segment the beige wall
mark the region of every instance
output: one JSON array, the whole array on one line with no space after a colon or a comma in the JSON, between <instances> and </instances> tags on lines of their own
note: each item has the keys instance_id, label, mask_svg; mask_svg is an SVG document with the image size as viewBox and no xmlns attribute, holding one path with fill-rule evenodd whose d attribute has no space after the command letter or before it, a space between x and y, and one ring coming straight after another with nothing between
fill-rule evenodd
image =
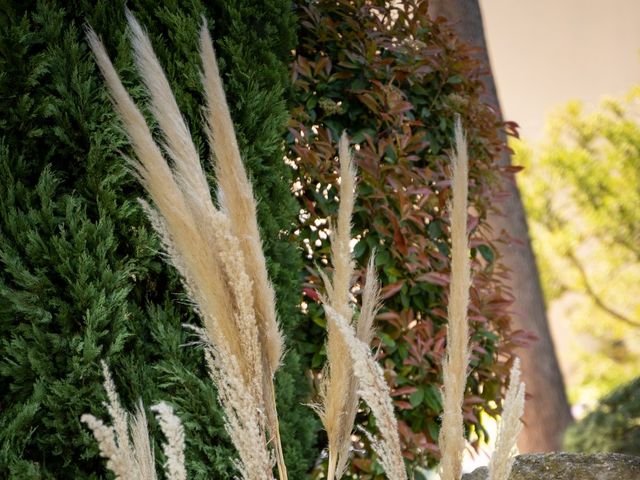
<instances>
[{"instance_id":1,"label":"beige wall","mask_svg":"<svg viewBox=\"0 0 640 480\"><path fill-rule=\"evenodd\" d=\"M505 118L520 123L522 136L529 140L539 140L543 133L545 115L554 108L572 99L581 99L591 105L596 104L603 95L622 95L635 83L640 83L640 0L480 0L493 68Z\"/></svg>"}]
</instances>

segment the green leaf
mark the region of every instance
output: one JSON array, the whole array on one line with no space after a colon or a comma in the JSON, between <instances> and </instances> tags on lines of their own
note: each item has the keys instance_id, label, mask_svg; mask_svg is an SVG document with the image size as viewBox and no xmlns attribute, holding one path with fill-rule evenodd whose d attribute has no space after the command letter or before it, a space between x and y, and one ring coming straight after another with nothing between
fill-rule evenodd
<instances>
[{"instance_id":1,"label":"green leaf","mask_svg":"<svg viewBox=\"0 0 640 480\"><path fill-rule=\"evenodd\" d=\"M318 325L324 329L326 328L326 319L323 317L315 315L312 315L311 318L314 323Z\"/></svg>"},{"instance_id":2,"label":"green leaf","mask_svg":"<svg viewBox=\"0 0 640 480\"><path fill-rule=\"evenodd\" d=\"M384 161L388 163L392 163L392 164L397 162L397 155L395 149L393 145L389 145L385 148L384 155Z\"/></svg>"},{"instance_id":3,"label":"green leaf","mask_svg":"<svg viewBox=\"0 0 640 480\"><path fill-rule=\"evenodd\" d=\"M418 466L415 470L414 475L414 480L429 480L428 471L419 467Z\"/></svg>"},{"instance_id":4,"label":"green leaf","mask_svg":"<svg viewBox=\"0 0 640 480\"><path fill-rule=\"evenodd\" d=\"M305 104L307 110L311 110L314 109L317 104L317 96L315 95L310 95L306 102L306 106Z\"/></svg>"},{"instance_id":5,"label":"green leaf","mask_svg":"<svg viewBox=\"0 0 640 480\"><path fill-rule=\"evenodd\" d=\"M411 404L414 408L421 404L424 398L424 389L420 388L408 396Z\"/></svg>"},{"instance_id":6,"label":"green leaf","mask_svg":"<svg viewBox=\"0 0 640 480\"><path fill-rule=\"evenodd\" d=\"M439 437L440 426L438 423L432 422L428 422L427 425L427 430L432 438L432 439L437 440Z\"/></svg>"},{"instance_id":7,"label":"green leaf","mask_svg":"<svg viewBox=\"0 0 640 480\"><path fill-rule=\"evenodd\" d=\"M387 334L383 332L379 332L378 336L384 344L392 348L396 347L396 342Z\"/></svg>"},{"instance_id":8,"label":"green leaf","mask_svg":"<svg viewBox=\"0 0 640 480\"><path fill-rule=\"evenodd\" d=\"M326 359L326 355L322 354L320 351L316 351L313 356L312 361L312 368L316 369L321 368L323 364L324 364Z\"/></svg>"},{"instance_id":9,"label":"green leaf","mask_svg":"<svg viewBox=\"0 0 640 480\"><path fill-rule=\"evenodd\" d=\"M493 263L495 256L493 251L488 245L482 244L477 247L477 249L485 260L490 263Z\"/></svg>"},{"instance_id":10,"label":"green leaf","mask_svg":"<svg viewBox=\"0 0 640 480\"><path fill-rule=\"evenodd\" d=\"M429 233L430 238L435 239L440 238L442 235L442 231L440 225L440 223L436 221L433 221L428 225L427 229L428 235Z\"/></svg>"},{"instance_id":11,"label":"green leaf","mask_svg":"<svg viewBox=\"0 0 640 480\"><path fill-rule=\"evenodd\" d=\"M442 406L441 393L434 385L430 385L424 388L424 394L425 402L433 412L439 412L442 410Z\"/></svg>"},{"instance_id":12,"label":"green leaf","mask_svg":"<svg viewBox=\"0 0 640 480\"><path fill-rule=\"evenodd\" d=\"M355 259L357 259L361 258L364 254L367 248L366 242L360 241L359 241L355 244L354 248L353 255Z\"/></svg>"},{"instance_id":13,"label":"green leaf","mask_svg":"<svg viewBox=\"0 0 640 480\"><path fill-rule=\"evenodd\" d=\"M391 263L392 260L390 255L388 251L386 250L381 250L377 252L375 260L375 265L376 267L385 266Z\"/></svg>"}]
</instances>

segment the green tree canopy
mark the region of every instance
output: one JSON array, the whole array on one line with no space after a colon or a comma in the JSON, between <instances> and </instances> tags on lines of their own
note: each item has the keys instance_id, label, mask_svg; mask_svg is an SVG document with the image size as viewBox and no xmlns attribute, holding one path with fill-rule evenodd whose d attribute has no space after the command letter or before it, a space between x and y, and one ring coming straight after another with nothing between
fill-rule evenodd
<instances>
[{"instance_id":1,"label":"green tree canopy","mask_svg":"<svg viewBox=\"0 0 640 480\"><path fill-rule=\"evenodd\" d=\"M547 299L553 316L570 325L571 334L565 337L570 353L562 351L576 376L569 379L573 400L594 400L621 383L638 375L640 328L640 205L640 89L635 87L625 98L605 100L594 112L587 113L581 104L573 102L552 117L548 127L548 137L539 155L534 158L531 150L522 145L516 145L517 158L528 167L520 177Z\"/></svg>"}]
</instances>

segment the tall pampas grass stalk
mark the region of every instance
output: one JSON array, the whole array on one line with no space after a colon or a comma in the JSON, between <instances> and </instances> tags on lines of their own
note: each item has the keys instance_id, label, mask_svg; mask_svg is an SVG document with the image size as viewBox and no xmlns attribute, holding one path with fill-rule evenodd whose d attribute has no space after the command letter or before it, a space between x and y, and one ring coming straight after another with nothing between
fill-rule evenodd
<instances>
[{"instance_id":1,"label":"tall pampas grass stalk","mask_svg":"<svg viewBox=\"0 0 640 480\"><path fill-rule=\"evenodd\" d=\"M321 403L316 408L328 436L329 462L327 480L340 479L348 463L352 432L358 405L357 384L350 358L349 347L335 322L327 322L328 335L327 344L327 360L320 389ZM351 220L355 198L356 178L347 136L344 132L339 142L340 186L339 190L340 200L337 222L331 233L331 257L334 269L331 279L322 274L327 294L324 308L334 311L351 327L353 320L353 311L350 305L350 291L354 270L354 264L350 250L351 228Z\"/></svg>"},{"instance_id":2,"label":"tall pampas grass stalk","mask_svg":"<svg viewBox=\"0 0 640 480\"><path fill-rule=\"evenodd\" d=\"M371 257L367 267L360 314L356 321L349 299L354 263L350 249L352 215L355 199L355 174L347 136L343 133L339 145L340 177L340 202L337 222L331 236L331 257L334 268L332 279L321 273L328 294L323 300L328 329L327 352L328 363L325 369L321 391L321 404L317 408L328 435L329 447L329 462L327 476L328 480L341 478L348 464L352 432L360 396L368 404L377 421L379 433L376 437L364 431L390 480L403 480L407 478L403 460L395 415L389 389L382 370L373 357L369 345L374 335L373 323L380 304L380 290L375 274L374 262L375 252Z\"/></svg>"},{"instance_id":3,"label":"tall pampas grass stalk","mask_svg":"<svg viewBox=\"0 0 640 480\"><path fill-rule=\"evenodd\" d=\"M455 125L455 150L452 156L452 190L451 221L452 261L448 314L449 321L446 354L443 364L443 399L444 409L439 439L439 445L442 455L440 466L441 480L460 480L462 473L462 464L465 445L462 408L467 377L467 369L469 362L469 332L467 314L471 281L467 227L468 163L467 142L458 116ZM489 480L508 480L513 463L516 439L522 427L520 419L524 410L524 384L520 382L520 361L516 358L510 374L510 381L503 407L503 413L499 428L496 446L489 465Z\"/></svg>"},{"instance_id":4,"label":"tall pampas grass stalk","mask_svg":"<svg viewBox=\"0 0 640 480\"><path fill-rule=\"evenodd\" d=\"M394 412L390 391L385 379L383 370L373 357L369 344L373 336L373 320L376 316L380 301L378 284L374 271L373 256L368 266L360 316L355 330L345 318L329 305L324 306L330 324L334 326L347 347L352 364L353 373L357 381L357 393L368 405L376 420L378 435L374 435L364 430L377 456L379 461L390 480L406 480L407 476L402 455L397 422Z\"/></svg>"},{"instance_id":5,"label":"tall pampas grass stalk","mask_svg":"<svg viewBox=\"0 0 640 480\"><path fill-rule=\"evenodd\" d=\"M524 413L525 393L525 388L524 383L520 382L520 360L516 357L510 373L510 383L504 400L502 413L497 435L495 449L490 459L488 480L508 480L514 461L514 457L516 450L516 441L519 434L522 429L522 423L520 419Z\"/></svg>"},{"instance_id":6,"label":"tall pampas grass stalk","mask_svg":"<svg viewBox=\"0 0 640 480\"><path fill-rule=\"evenodd\" d=\"M146 212L162 240L168 256L181 275L186 288L203 322L203 339L211 375L218 389L220 402L225 412L226 428L239 454L238 467L244 479L262 480L272 478L272 457L268 446L266 417L273 394L273 375L280 360L282 341L273 313L271 317L255 307L257 291L254 285L266 282L266 273L256 276L256 263L264 262L263 254L253 258L255 250L237 248L247 242L246 234L235 225L252 220L239 216L225 202L219 210L212 202L204 173L188 130L146 34L128 10L127 15L136 62L150 94L152 111L163 134L162 146L156 143L141 113L124 88L101 42L91 29L86 35L108 86L115 107L121 117L137 158L130 161L136 175L151 197L154 206L142 202ZM228 114L209 119L210 124L225 123L222 135L233 135L233 128ZM219 153L219 148L215 142L213 148L218 155L218 163L230 160ZM206 71L209 59L204 50L203 61ZM282 478L286 478L286 471L283 463L280 467ZM164 157L163 149L172 160L171 167ZM278 334L274 341L273 330Z\"/></svg>"},{"instance_id":7,"label":"tall pampas grass stalk","mask_svg":"<svg viewBox=\"0 0 640 480\"><path fill-rule=\"evenodd\" d=\"M444 409L439 438L439 446L441 451L440 474L442 480L459 480L461 476L462 462L465 445L462 410L469 358L469 333L467 315L469 301L470 271L469 250L467 232L468 157L466 139L462 131L460 118L457 116L455 126L455 151L452 157L452 191L451 222L452 260L448 315L447 343L446 356L443 362L443 403Z\"/></svg>"},{"instance_id":8,"label":"tall pampas grass stalk","mask_svg":"<svg viewBox=\"0 0 640 480\"><path fill-rule=\"evenodd\" d=\"M212 41L204 19L200 34L200 48L203 65L203 81L207 106L206 111L209 139L214 155L213 161L218 181L218 205L231 219L232 230L239 242L239 246L246 260L246 269L252 279L253 305L258 327L260 341L263 346L262 356L263 370L263 389L266 414L275 449L280 480L286 480L287 476L280 436L273 378L282 360L284 340L277 319L274 289L269 281L258 227L255 198L240 154L232 121L224 93Z\"/></svg>"},{"instance_id":9,"label":"tall pampas grass stalk","mask_svg":"<svg viewBox=\"0 0 640 480\"><path fill-rule=\"evenodd\" d=\"M155 468L155 458L149 438L148 426L143 404L139 403L136 413L131 422L128 421L130 416L122 407L107 364L102 362L105 389L109 401L106 404L113 426L109 426L89 413L80 418L92 431L97 442L101 456L107 459L107 467L115 476L116 480L158 480ZM166 480L186 480L186 471L184 463L184 432L180 421L168 404L161 403L150 408L156 413L166 440L163 448L166 457L165 476Z\"/></svg>"}]
</instances>

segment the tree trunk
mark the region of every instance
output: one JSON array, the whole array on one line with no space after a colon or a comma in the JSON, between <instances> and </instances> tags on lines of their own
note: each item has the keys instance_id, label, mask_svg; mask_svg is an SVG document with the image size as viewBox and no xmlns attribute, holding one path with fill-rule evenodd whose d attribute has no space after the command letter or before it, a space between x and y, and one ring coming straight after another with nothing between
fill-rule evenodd
<instances>
[{"instance_id":1,"label":"tree trunk","mask_svg":"<svg viewBox=\"0 0 640 480\"><path fill-rule=\"evenodd\" d=\"M531 330L539 339L532 346L520 352L523 379L530 397L527 401L524 418L525 426L518 440L518 447L522 453L556 451L561 449L563 432L572 420L563 382L548 325L544 301L537 268L531 245L525 213L517 185L514 180L506 183L505 188L509 193L509 198L502 204L503 216L494 215L489 222L499 238L512 238L511 242L498 245L504 263L510 270L511 289L515 298L513 309L513 328ZM484 35L481 11L477 0L430 0L430 15L434 18L441 16L450 21L459 37L464 41L478 49L479 60L483 62L486 72L483 79L486 89L483 100L501 114L496 88L492 73ZM500 159L500 166L508 166L511 160L509 152L505 151Z\"/></svg>"}]
</instances>

